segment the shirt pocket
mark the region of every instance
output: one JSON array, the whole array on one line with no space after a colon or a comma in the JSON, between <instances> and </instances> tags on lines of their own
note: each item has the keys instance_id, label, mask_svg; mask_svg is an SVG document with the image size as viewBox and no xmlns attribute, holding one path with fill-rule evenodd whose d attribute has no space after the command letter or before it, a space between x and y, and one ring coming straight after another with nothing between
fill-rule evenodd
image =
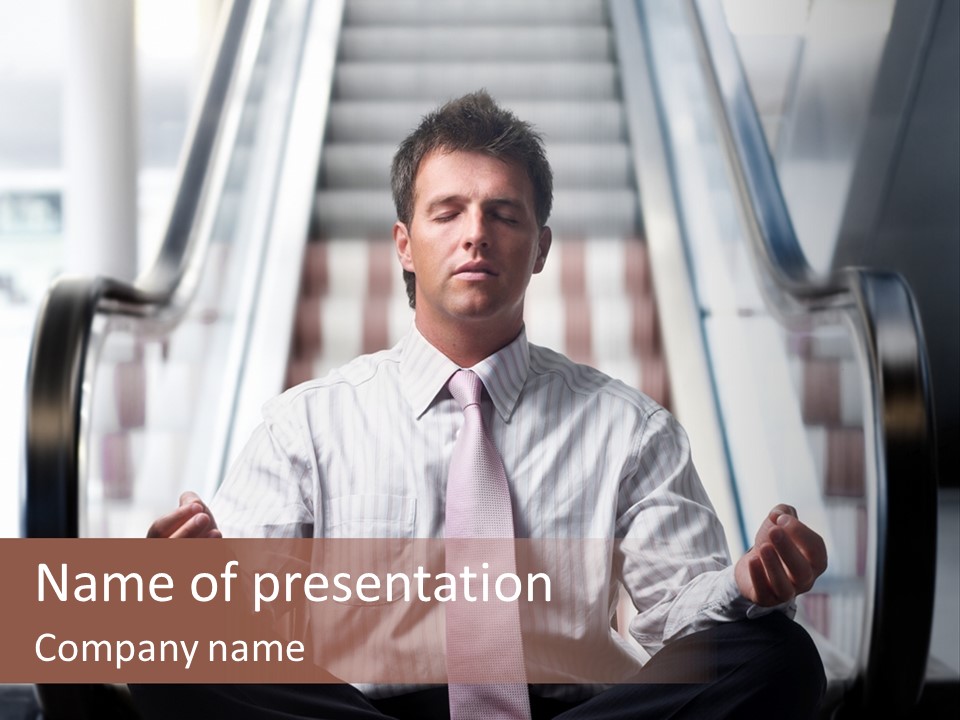
<instances>
[{"instance_id":1,"label":"shirt pocket","mask_svg":"<svg viewBox=\"0 0 960 720\"><path fill-rule=\"evenodd\" d=\"M366 494L334 497L324 503L324 539L338 541L325 544L326 567L336 566L340 572L348 573L352 579L346 582L352 586L361 575L370 574L379 578L382 584L376 589L369 589L364 595L378 597L376 601L364 600L356 593L341 601L348 605L369 606L405 599L398 593L388 597L385 584L388 574L402 574L412 578L417 565L415 544L416 498L407 496Z\"/></svg>"},{"instance_id":2,"label":"shirt pocket","mask_svg":"<svg viewBox=\"0 0 960 720\"><path fill-rule=\"evenodd\" d=\"M329 538L410 538L414 536L416 516L416 498L405 496L365 494L334 497L324 503L323 536Z\"/></svg>"}]
</instances>

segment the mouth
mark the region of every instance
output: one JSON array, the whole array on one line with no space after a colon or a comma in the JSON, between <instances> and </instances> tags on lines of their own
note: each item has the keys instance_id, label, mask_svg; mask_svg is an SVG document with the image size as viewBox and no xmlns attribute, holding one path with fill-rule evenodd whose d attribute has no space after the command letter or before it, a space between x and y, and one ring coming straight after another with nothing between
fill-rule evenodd
<instances>
[{"instance_id":1,"label":"mouth","mask_svg":"<svg viewBox=\"0 0 960 720\"><path fill-rule=\"evenodd\" d=\"M468 278L496 277L498 273L490 264L484 261L472 261L463 264L456 269L454 275L461 276Z\"/></svg>"}]
</instances>

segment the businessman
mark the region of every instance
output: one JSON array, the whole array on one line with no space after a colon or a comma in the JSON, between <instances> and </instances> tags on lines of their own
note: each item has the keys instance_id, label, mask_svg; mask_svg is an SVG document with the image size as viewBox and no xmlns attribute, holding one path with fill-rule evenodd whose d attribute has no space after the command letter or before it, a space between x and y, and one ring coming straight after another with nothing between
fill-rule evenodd
<instances>
[{"instance_id":1,"label":"businessman","mask_svg":"<svg viewBox=\"0 0 960 720\"><path fill-rule=\"evenodd\" d=\"M722 529L694 469L685 433L669 413L633 388L526 340L523 321L524 298L530 278L544 267L551 245L552 176L540 136L482 91L453 100L426 117L395 153L391 183L398 217L392 233L415 319L407 335L392 349L356 359L325 377L291 389L265 406L263 420L210 506L191 492L181 497L179 508L152 524L149 537L427 537L608 538L622 542L600 581L577 588L579 615L540 618L561 641L575 644L585 626L610 635L611 588L622 582L638 611L628 630L653 659L630 655L636 681L603 688L575 682L561 686L462 687L451 678L449 687L323 685L308 687L183 687L172 693L137 687L145 712L161 716L175 706L228 717L432 718L609 718L813 716L824 686L822 665L809 637L790 618L795 597L811 588L828 563L822 539L787 505L777 505L759 524L752 549L731 564ZM447 658L480 655L489 632L465 624L447 631ZM528 619L498 622L501 663L515 655L513 634L526 634ZM691 663L710 664L710 682L680 683ZM630 653L611 639L615 652Z\"/></svg>"}]
</instances>

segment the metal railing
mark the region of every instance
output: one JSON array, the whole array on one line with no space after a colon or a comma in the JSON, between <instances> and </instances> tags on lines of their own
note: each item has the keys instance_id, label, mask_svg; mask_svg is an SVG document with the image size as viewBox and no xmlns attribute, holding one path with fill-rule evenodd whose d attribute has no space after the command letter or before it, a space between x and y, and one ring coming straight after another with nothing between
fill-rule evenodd
<instances>
[{"instance_id":1,"label":"metal railing","mask_svg":"<svg viewBox=\"0 0 960 720\"><path fill-rule=\"evenodd\" d=\"M197 270L203 259L205 235L201 226L206 202L218 193L225 174L226 156L237 132L238 118L228 113L228 97L241 91L235 86L244 66L238 61L246 47L256 43L259 29L250 23L252 0L234 0L225 8L217 42L218 53L208 71L202 105L194 118L185 143L188 152L183 161L169 223L156 260L150 268L131 284L108 278L59 278L51 287L40 309L30 355L27 383L26 438L23 503L23 530L26 537L78 537L81 522L84 413L84 389L89 370L87 364L96 314L103 312L172 322L183 313L195 287Z\"/></svg>"},{"instance_id":2,"label":"metal railing","mask_svg":"<svg viewBox=\"0 0 960 720\"><path fill-rule=\"evenodd\" d=\"M843 268L824 278L812 272L795 233L742 67L720 3L713 0L689 0L690 13L707 71L707 85L751 247L765 297L772 311L786 320L823 312L849 315L869 373L872 416L865 419L866 447L876 473L868 473L868 512L874 532L869 539L868 604L860 673L847 700L869 712L885 708L895 715L907 714L918 698L923 685L932 622L936 547L936 472L932 406L927 357L917 308L906 282L898 275L857 268Z\"/></svg>"}]
</instances>

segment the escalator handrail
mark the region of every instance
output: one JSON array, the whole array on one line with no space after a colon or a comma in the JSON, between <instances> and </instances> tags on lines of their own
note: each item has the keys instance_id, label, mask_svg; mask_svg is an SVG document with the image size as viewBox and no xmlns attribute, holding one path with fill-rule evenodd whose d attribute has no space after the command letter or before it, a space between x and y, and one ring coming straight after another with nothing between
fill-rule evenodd
<instances>
[{"instance_id":1,"label":"escalator handrail","mask_svg":"<svg viewBox=\"0 0 960 720\"><path fill-rule=\"evenodd\" d=\"M876 477L870 502L877 535L868 604L872 609L862 670L855 687L859 702L867 709L889 708L896 715L906 714L917 701L923 685L932 624L936 546L936 456L928 360L919 317L911 291L900 275L857 268L841 268L825 278L817 277L807 261L794 230L774 165L721 4L715 0L688 0L700 49L706 59L708 91L718 120L752 248L766 285L763 289L774 311L786 318L804 316L827 308L844 309L854 315L861 350L869 370L872 413L865 428L866 447L876 459Z\"/></svg>"},{"instance_id":2,"label":"escalator handrail","mask_svg":"<svg viewBox=\"0 0 960 720\"><path fill-rule=\"evenodd\" d=\"M82 419L86 362L98 313L146 316L178 317L182 313L189 295L188 280L203 261L203 246L197 231L210 180L219 153L229 152L229 143L221 141L228 110L227 99L233 85L253 0L233 0L223 9L223 20L213 46L219 48L204 81L203 101L194 116L185 139L186 152L179 169L178 188L158 254L153 264L132 283L104 277L60 277L52 284L40 308L30 352L26 388L26 413L24 470L22 474L22 530L25 537L78 537L83 499L80 491Z\"/></svg>"}]
</instances>

